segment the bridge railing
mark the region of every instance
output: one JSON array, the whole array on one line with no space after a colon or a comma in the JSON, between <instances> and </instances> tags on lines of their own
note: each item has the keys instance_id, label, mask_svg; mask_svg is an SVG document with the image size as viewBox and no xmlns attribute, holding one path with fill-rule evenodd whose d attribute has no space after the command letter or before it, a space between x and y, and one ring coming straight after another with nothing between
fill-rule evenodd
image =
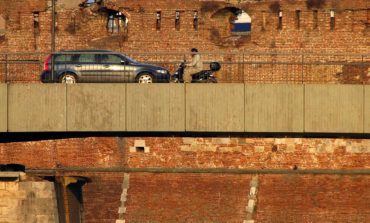
<instances>
[{"instance_id":1,"label":"bridge railing","mask_svg":"<svg viewBox=\"0 0 370 223\"><path fill-rule=\"evenodd\" d=\"M216 61L221 64L221 70L215 74L220 83L293 83L297 84L312 83L333 83L356 84L368 84L370 81L370 54L328 53L294 53L270 52L266 53L262 52L201 52L201 56L204 62L204 69L208 69L210 62ZM49 53L0 53L0 83L29 82L40 82L40 75L43 70L43 64ZM138 61L158 65L163 67L169 70L171 74L175 72L179 64L185 60L189 62L191 59L191 54L187 52L124 52L122 53ZM97 82L104 81L105 74L98 74ZM80 54L93 54L90 52L83 52Z\"/></svg>"}]
</instances>

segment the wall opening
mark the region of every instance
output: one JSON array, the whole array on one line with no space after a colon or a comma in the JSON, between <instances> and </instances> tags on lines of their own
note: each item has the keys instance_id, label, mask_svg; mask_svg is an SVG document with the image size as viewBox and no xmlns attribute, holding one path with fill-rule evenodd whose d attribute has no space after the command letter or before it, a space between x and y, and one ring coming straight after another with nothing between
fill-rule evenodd
<instances>
[{"instance_id":1,"label":"wall opening","mask_svg":"<svg viewBox=\"0 0 370 223\"><path fill-rule=\"evenodd\" d=\"M2 15L0 15L0 40L5 37L6 23L6 21Z\"/></svg>"},{"instance_id":2,"label":"wall opening","mask_svg":"<svg viewBox=\"0 0 370 223\"><path fill-rule=\"evenodd\" d=\"M180 11L176 11L175 14L175 28L178 32L180 29Z\"/></svg>"},{"instance_id":3,"label":"wall opening","mask_svg":"<svg viewBox=\"0 0 370 223\"><path fill-rule=\"evenodd\" d=\"M127 28L128 20L121 12L113 10L108 10L108 16L107 27L107 31L110 33L123 33L127 31Z\"/></svg>"},{"instance_id":4,"label":"wall opening","mask_svg":"<svg viewBox=\"0 0 370 223\"><path fill-rule=\"evenodd\" d=\"M195 29L197 32L199 23L198 18L198 11L194 11L193 24L194 31Z\"/></svg>"},{"instance_id":5,"label":"wall opening","mask_svg":"<svg viewBox=\"0 0 370 223\"><path fill-rule=\"evenodd\" d=\"M334 10L330 10L330 29L332 32L335 28L335 11Z\"/></svg>"},{"instance_id":6,"label":"wall opening","mask_svg":"<svg viewBox=\"0 0 370 223\"><path fill-rule=\"evenodd\" d=\"M233 22L232 20L233 27L231 31L234 33L238 34L247 33L251 32L251 18L245 11L241 10L240 10L236 12L236 18Z\"/></svg>"},{"instance_id":7,"label":"wall opening","mask_svg":"<svg viewBox=\"0 0 370 223\"><path fill-rule=\"evenodd\" d=\"M33 19L34 33L35 35L39 35L40 31L39 28L40 28L39 13L40 12L34 12L32 13L33 15Z\"/></svg>"},{"instance_id":8,"label":"wall opening","mask_svg":"<svg viewBox=\"0 0 370 223\"><path fill-rule=\"evenodd\" d=\"M161 28L161 11L157 11L156 14L156 29L158 32Z\"/></svg>"},{"instance_id":9,"label":"wall opening","mask_svg":"<svg viewBox=\"0 0 370 223\"><path fill-rule=\"evenodd\" d=\"M280 11L278 13L278 25L277 29L280 30L284 29L283 28L283 13L284 12Z\"/></svg>"},{"instance_id":10,"label":"wall opening","mask_svg":"<svg viewBox=\"0 0 370 223\"><path fill-rule=\"evenodd\" d=\"M315 31L318 27L318 10L313 10L313 28Z\"/></svg>"},{"instance_id":11,"label":"wall opening","mask_svg":"<svg viewBox=\"0 0 370 223\"><path fill-rule=\"evenodd\" d=\"M296 16L295 20L296 24L296 29L298 29L298 31L301 27L301 10L296 10L295 16L296 14L295 18Z\"/></svg>"}]
</instances>

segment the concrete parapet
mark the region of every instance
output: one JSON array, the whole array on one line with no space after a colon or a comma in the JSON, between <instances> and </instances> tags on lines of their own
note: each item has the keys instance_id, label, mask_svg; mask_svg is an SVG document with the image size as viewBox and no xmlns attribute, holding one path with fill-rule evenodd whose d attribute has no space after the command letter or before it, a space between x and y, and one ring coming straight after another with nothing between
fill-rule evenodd
<instances>
[{"instance_id":1,"label":"concrete parapet","mask_svg":"<svg viewBox=\"0 0 370 223\"><path fill-rule=\"evenodd\" d=\"M66 86L61 84L52 84L48 85L40 84L8 84L8 132L49 132L66 131Z\"/></svg>"},{"instance_id":2,"label":"concrete parapet","mask_svg":"<svg viewBox=\"0 0 370 223\"><path fill-rule=\"evenodd\" d=\"M67 131L126 131L126 124L125 120L126 110L126 84L76 84L76 85L67 85Z\"/></svg>"},{"instance_id":3,"label":"concrete parapet","mask_svg":"<svg viewBox=\"0 0 370 223\"><path fill-rule=\"evenodd\" d=\"M222 132L244 132L244 84L186 84L186 131Z\"/></svg>"},{"instance_id":4,"label":"concrete parapet","mask_svg":"<svg viewBox=\"0 0 370 223\"><path fill-rule=\"evenodd\" d=\"M185 131L185 90L183 84L152 84L148 85L138 84L127 84L127 131Z\"/></svg>"},{"instance_id":5,"label":"concrete parapet","mask_svg":"<svg viewBox=\"0 0 370 223\"><path fill-rule=\"evenodd\" d=\"M303 85L272 84L265 84L253 85L246 85L245 110L245 132L303 132L304 105L303 98Z\"/></svg>"},{"instance_id":6,"label":"concrete parapet","mask_svg":"<svg viewBox=\"0 0 370 223\"><path fill-rule=\"evenodd\" d=\"M6 132L7 130L7 85L5 84L0 84L0 132Z\"/></svg>"},{"instance_id":7,"label":"concrete parapet","mask_svg":"<svg viewBox=\"0 0 370 223\"><path fill-rule=\"evenodd\" d=\"M305 132L315 132L338 133L363 133L364 108L363 99L363 85L330 85L326 84L324 85L306 85L305 88Z\"/></svg>"},{"instance_id":8,"label":"concrete parapet","mask_svg":"<svg viewBox=\"0 0 370 223\"><path fill-rule=\"evenodd\" d=\"M364 133L370 133L370 100L370 87L369 85L365 85L367 86L364 86L364 120ZM369 70L370 72L370 69Z\"/></svg>"}]
</instances>

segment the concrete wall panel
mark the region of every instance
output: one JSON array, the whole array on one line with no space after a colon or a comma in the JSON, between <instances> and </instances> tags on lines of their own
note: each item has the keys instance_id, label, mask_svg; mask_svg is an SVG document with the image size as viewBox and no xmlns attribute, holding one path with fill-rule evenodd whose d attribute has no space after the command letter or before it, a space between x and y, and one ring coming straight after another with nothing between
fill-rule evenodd
<instances>
[{"instance_id":1,"label":"concrete wall panel","mask_svg":"<svg viewBox=\"0 0 370 223\"><path fill-rule=\"evenodd\" d=\"M185 131L185 92L184 85L180 84L152 84L148 85L142 84L127 84L127 131Z\"/></svg>"},{"instance_id":2,"label":"concrete wall panel","mask_svg":"<svg viewBox=\"0 0 370 223\"><path fill-rule=\"evenodd\" d=\"M363 133L363 126L364 115L363 111L364 107L363 100L363 96L364 90L362 85L332 85L327 84L323 85L305 85L305 132L316 132L339 133Z\"/></svg>"},{"instance_id":3,"label":"concrete wall panel","mask_svg":"<svg viewBox=\"0 0 370 223\"><path fill-rule=\"evenodd\" d=\"M246 132L303 132L303 85L269 84L262 84L260 85L246 85L246 90L245 125Z\"/></svg>"},{"instance_id":4,"label":"concrete wall panel","mask_svg":"<svg viewBox=\"0 0 370 223\"><path fill-rule=\"evenodd\" d=\"M364 133L370 133L370 99L369 101L370 95L370 87L369 85L365 85L364 88Z\"/></svg>"},{"instance_id":5,"label":"concrete wall panel","mask_svg":"<svg viewBox=\"0 0 370 223\"><path fill-rule=\"evenodd\" d=\"M0 132L6 132L7 130L7 85L5 84L0 84Z\"/></svg>"},{"instance_id":6,"label":"concrete wall panel","mask_svg":"<svg viewBox=\"0 0 370 223\"><path fill-rule=\"evenodd\" d=\"M244 84L186 84L186 131L233 132L244 132Z\"/></svg>"},{"instance_id":7,"label":"concrete wall panel","mask_svg":"<svg viewBox=\"0 0 370 223\"><path fill-rule=\"evenodd\" d=\"M66 86L61 84L10 84L8 87L8 132L38 132L61 131L66 131Z\"/></svg>"},{"instance_id":8,"label":"concrete wall panel","mask_svg":"<svg viewBox=\"0 0 370 223\"><path fill-rule=\"evenodd\" d=\"M67 131L126 131L125 120L125 106L126 84L76 84L76 85L67 85Z\"/></svg>"}]
</instances>

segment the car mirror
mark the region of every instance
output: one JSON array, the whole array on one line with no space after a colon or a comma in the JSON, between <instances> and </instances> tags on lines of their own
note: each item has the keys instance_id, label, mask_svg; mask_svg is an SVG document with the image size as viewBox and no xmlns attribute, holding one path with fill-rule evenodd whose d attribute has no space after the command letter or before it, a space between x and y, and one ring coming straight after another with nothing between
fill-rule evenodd
<instances>
[{"instance_id":1,"label":"car mirror","mask_svg":"<svg viewBox=\"0 0 370 223\"><path fill-rule=\"evenodd\" d=\"M124 65L128 64L128 62L123 60L121 60L121 64Z\"/></svg>"}]
</instances>

